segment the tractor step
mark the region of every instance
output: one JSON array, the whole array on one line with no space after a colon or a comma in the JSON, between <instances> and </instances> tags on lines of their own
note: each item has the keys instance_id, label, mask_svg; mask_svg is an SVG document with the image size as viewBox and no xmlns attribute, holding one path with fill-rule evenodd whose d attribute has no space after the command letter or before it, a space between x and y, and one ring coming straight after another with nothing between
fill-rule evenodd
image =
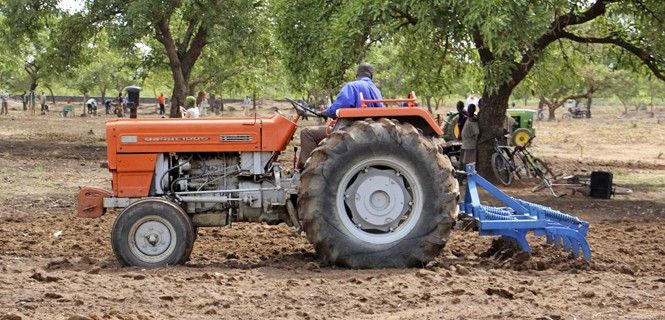
<instances>
[{"instance_id":1,"label":"tractor step","mask_svg":"<svg viewBox=\"0 0 665 320\"><path fill-rule=\"evenodd\" d=\"M477 173L473 164L468 164L465 168L467 179L466 193L464 200L460 205L460 212L476 220L480 235L489 236L500 236L517 244L524 251L530 254L530 248L525 236L531 230L535 236L546 236L548 243L562 248L573 253L576 259L581 253L587 261L591 259L591 254L589 245L586 239L589 223L576 217L565 214L551 208L508 196ZM478 192L478 188L484 189L492 196L503 203L506 207L494 207L481 204Z\"/></svg>"}]
</instances>

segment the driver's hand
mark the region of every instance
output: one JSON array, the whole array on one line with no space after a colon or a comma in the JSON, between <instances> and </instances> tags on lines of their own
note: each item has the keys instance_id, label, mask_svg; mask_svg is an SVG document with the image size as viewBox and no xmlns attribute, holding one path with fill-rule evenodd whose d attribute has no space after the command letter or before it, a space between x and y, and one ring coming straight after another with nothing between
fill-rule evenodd
<instances>
[{"instance_id":1,"label":"driver's hand","mask_svg":"<svg viewBox=\"0 0 665 320\"><path fill-rule=\"evenodd\" d=\"M320 111L316 112L317 116L323 118L327 120L328 116L326 110L322 110L324 111Z\"/></svg>"}]
</instances>

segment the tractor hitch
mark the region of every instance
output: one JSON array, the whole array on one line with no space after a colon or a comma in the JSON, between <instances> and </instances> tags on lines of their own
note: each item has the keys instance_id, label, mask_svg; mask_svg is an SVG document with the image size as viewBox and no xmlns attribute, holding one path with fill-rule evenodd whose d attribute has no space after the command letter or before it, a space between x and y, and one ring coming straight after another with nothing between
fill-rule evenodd
<instances>
[{"instance_id":1,"label":"tractor hitch","mask_svg":"<svg viewBox=\"0 0 665 320\"><path fill-rule=\"evenodd\" d=\"M586 235L589 227L589 223L573 216L568 215L547 207L508 196L477 173L473 164L468 164L465 168L465 173L467 177L467 185L464 200L460 205L460 212L476 220L480 235L487 236L500 236L517 244L524 251L530 254L530 248L525 236L531 230L535 236L546 236L548 243L572 252L575 258L579 257L580 251L588 262L592 257ZM492 196L503 203L505 207L494 207L481 204L478 191L479 187L484 189Z\"/></svg>"}]
</instances>

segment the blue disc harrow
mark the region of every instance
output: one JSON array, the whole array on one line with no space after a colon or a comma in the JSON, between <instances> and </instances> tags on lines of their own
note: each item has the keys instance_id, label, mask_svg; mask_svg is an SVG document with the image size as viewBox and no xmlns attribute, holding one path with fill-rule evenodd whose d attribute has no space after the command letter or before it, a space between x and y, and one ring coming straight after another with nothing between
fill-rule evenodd
<instances>
[{"instance_id":1,"label":"blue disc harrow","mask_svg":"<svg viewBox=\"0 0 665 320\"><path fill-rule=\"evenodd\" d=\"M530 254L530 248L525 236L530 230L537 236L545 236L548 243L562 248L573 253L576 259L581 252L587 261L591 259L591 254L589 245L586 239L589 223L578 218L568 215L547 207L508 196L477 173L473 164L466 165L467 183L464 201L460 205L460 212L476 220L480 234L486 236L500 236L517 244L524 251ZM503 203L505 207L494 207L481 204L477 188L482 188L495 198Z\"/></svg>"}]
</instances>

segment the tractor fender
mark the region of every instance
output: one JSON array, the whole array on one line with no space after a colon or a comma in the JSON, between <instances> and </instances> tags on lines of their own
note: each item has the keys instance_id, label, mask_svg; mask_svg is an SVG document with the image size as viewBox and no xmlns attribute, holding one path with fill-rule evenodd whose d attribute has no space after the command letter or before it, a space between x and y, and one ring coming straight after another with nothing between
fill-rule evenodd
<instances>
[{"instance_id":1,"label":"tractor fender","mask_svg":"<svg viewBox=\"0 0 665 320\"><path fill-rule=\"evenodd\" d=\"M439 137L443 135L443 131L437 124L435 120L427 110L417 107L388 107L384 108L343 108L338 110L338 118L342 120L354 120L370 118L372 119L385 118L395 119L401 122L408 123L421 130L425 136L434 136Z\"/></svg>"}]
</instances>

